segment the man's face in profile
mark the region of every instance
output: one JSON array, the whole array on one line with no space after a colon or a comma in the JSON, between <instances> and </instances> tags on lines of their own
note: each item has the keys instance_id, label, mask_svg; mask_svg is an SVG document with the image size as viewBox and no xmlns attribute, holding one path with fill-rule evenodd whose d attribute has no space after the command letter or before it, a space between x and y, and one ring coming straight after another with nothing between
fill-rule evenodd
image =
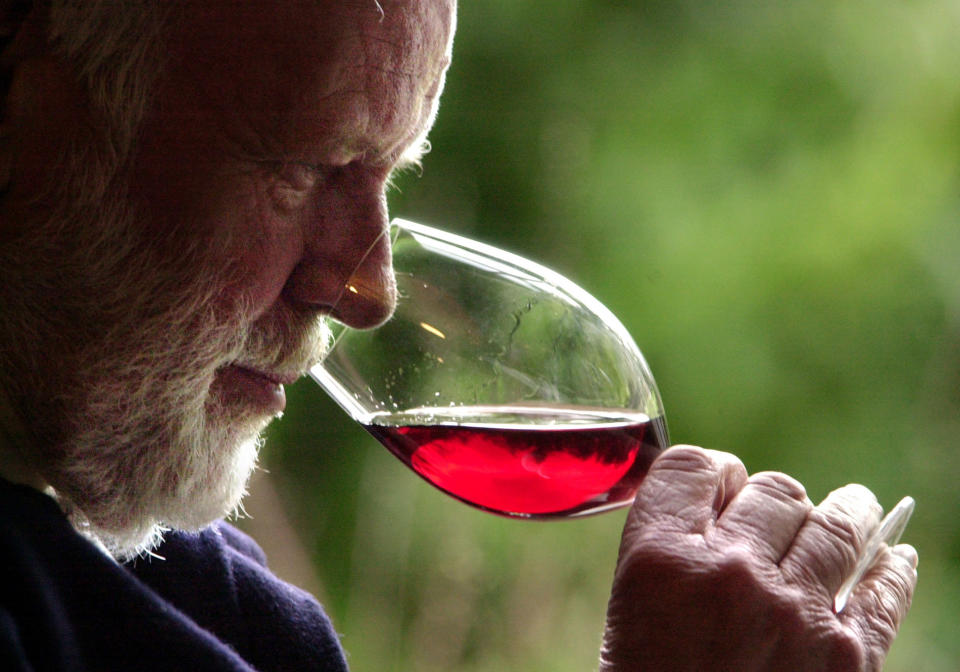
<instances>
[{"instance_id":1,"label":"man's face in profile","mask_svg":"<svg viewBox=\"0 0 960 672\"><path fill-rule=\"evenodd\" d=\"M357 327L373 326L388 317L395 299L386 228L385 184L389 174L419 147L433 119L449 55L454 9L445 2L201 2L184 7L164 32L163 66L156 80L128 164L99 179L111 182L106 197L92 206L71 202L39 202L33 195L52 191L43 187L64 148L75 148L82 123L33 114L20 118L24 137L54 137L20 162L21 181L14 178L5 209L27 222L17 243L35 272L23 293L22 333L40 332L16 359L12 373L22 386L27 423L39 433L45 477L119 554L129 554L151 537L157 524L196 528L236 507L255 461L257 437L264 424L284 409L283 384L295 380L323 355L326 314ZM52 61L52 75L28 102L55 100L70 83L69 67ZM367 291L340 298L347 279ZM37 318L57 325L56 334L35 326Z\"/></svg>"}]
</instances>

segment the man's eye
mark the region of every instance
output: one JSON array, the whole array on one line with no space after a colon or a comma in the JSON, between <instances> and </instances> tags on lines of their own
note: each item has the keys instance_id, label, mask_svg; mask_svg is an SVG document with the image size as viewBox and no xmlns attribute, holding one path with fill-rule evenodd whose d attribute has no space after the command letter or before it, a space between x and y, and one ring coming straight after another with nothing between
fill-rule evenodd
<instances>
[{"instance_id":1,"label":"man's eye","mask_svg":"<svg viewBox=\"0 0 960 672\"><path fill-rule=\"evenodd\" d=\"M325 171L323 167L299 162L283 163L277 163L273 166L278 177L290 188L297 191L307 191L313 188L323 179Z\"/></svg>"},{"instance_id":2,"label":"man's eye","mask_svg":"<svg viewBox=\"0 0 960 672\"><path fill-rule=\"evenodd\" d=\"M323 168L304 163L286 162L271 162L269 165L271 176L268 189L277 208L282 211L296 211L303 207L308 201L316 186L326 178L326 172Z\"/></svg>"}]
</instances>

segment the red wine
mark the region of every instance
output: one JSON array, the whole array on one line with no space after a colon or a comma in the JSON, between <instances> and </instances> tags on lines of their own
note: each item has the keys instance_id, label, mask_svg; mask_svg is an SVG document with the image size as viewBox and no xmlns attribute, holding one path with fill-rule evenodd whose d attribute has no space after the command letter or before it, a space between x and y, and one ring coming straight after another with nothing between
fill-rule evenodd
<instances>
[{"instance_id":1,"label":"red wine","mask_svg":"<svg viewBox=\"0 0 960 672\"><path fill-rule=\"evenodd\" d=\"M666 434L663 418L648 419L645 415L615 415L590 409L540 408L478 408L420 409L415 413L379 418L365 428L414 471L439 489L469 504L495 513L523 517L559 517L594 513L629 503L652 461L665 448Z\"/></svg>"}]
</instances>

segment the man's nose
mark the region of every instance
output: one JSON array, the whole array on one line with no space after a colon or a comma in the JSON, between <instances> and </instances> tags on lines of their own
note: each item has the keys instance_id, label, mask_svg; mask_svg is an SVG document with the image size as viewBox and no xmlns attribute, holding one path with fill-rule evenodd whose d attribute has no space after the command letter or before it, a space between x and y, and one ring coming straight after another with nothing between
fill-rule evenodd
<instances>
[{"instance_id":1,"label":"man's nose","mask_svg":"<svg viewBox=\"0 0 960 672\"><path fill-rule=\"evenodd\" d=\"M393 272L384 183L366 181L362 179L333 182L318 195L315 214L305 228L303 256L291 274L284 289L285 296L294 303L327 313L339 321L353 328L372 328L387 320L392 315L396 301L396 286Z\"/></svg>"},{"instance_id":2,"label":"man's nose","mask_svg":"<svg viewBox=\"0 0 960 672\"><path fill-rule=\"evenodd\" d=\"M331 310L331 316L350 327L357 328L372 328L386 321L393 313L396 303L396 287L392 264L390 239L385 215L378 236L362 251L361 258L343 284L340 295Z\"/></svg>"}]
</instances>

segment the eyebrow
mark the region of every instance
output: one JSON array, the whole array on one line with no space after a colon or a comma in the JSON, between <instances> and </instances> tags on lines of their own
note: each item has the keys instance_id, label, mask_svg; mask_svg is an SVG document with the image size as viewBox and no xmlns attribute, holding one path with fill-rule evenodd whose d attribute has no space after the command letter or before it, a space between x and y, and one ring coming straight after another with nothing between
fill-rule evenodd
<instances>
[{"instance_id":1,"label":"eyebrow","mask_svg":"<svg viewBox=\"0 0 960 672\"><path fill-rule=\"evenodd\" d=\"M388 185L392 187L394 178L398 175L412 169L419 170L422 166L422 159L431 149L430 142L425 137L414 142L401 153L396 160L388 178Z\"/></svg>"},{"instance_id":2,"label":"eyebrow","mask_svg":"<svg viewBox=\"0 0 960 672\"><path fill-rule=\"evenodd\" d=\"M419 167L424 156L431 151L431 146L429 140L424 137L414 142L402 152L397 161L397 168L406 169L412 167Z\"/></svg>"}]
</instances>

